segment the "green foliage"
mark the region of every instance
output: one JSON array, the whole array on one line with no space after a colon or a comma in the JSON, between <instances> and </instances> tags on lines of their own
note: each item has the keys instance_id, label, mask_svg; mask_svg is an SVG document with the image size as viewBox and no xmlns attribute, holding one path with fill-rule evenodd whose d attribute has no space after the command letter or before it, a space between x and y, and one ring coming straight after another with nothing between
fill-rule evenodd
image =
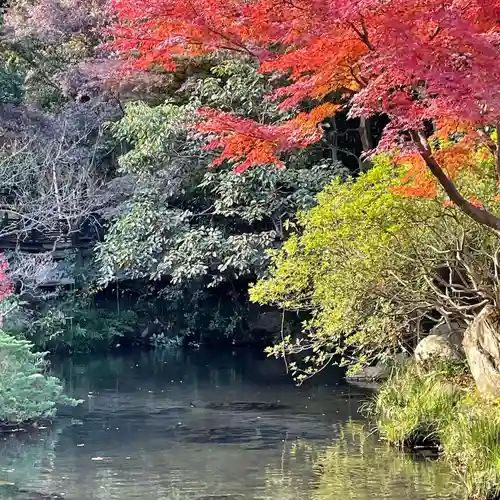
<instances>
[{"instance_id":1,"label":"green foliage","mask_svg":"<svg viewBox=\"0 0 500 500\"><path fill-rule=\"evenodd\" d=\"M340 357L342 364L359 363L363 364L393 353L399 339L403 342L408 329L408 318L404 320L406 311L397 309L391 298L404 291L392 276L392 272L409 276L416 270L413 262L402 260L400 254L410 249L413 239L407 233L411 217L419 207L419 203L397 197L389 189L398 181L387 161L380 163L369 172L347 182L334 181L318 197L318 205L299 217L300 233L293 234L285 243L283 249L273 255L273 266L268 279L260 282L250 290L253 301L275 304L284 309L312 311L312 318L304 323L304 336L296 345L290 337L284 343L276 346L271 352L277 354L287 350L291 352L298 347L314 352L304 361L312 363L303 370L293 363L292 368L299 380L309 376L326 364L334 357Z\"/></svg>"},{"instance_id":2,"label":"green foliage","mask_svg":"<svg viewBox=\"0 0 500 500\"><path fill-rule=\"evenodd\" d=\"M234 217L240 218L247 224L254 225L266 220L271 219L275 231L281 238L286 230L284 226L287 220L294 217L297 210L304 210L312 207L316 202L316 195L332 178L332 171L335 167L329 161L306 168L270 169L265 167L252 169L240 175L229 174L224 170L209 171L205 174L200 186L210 191L215 196L214 203L214 210L216 214L229 218Z\"/></svg>"},{"instance_id":3,"label":"green foliage","mask_svg":"<svg viewBox=\"0 0 500 500\"><path fill-rule=\"evenodd\" d=\"M440 432L453 421L457 405L463 396L463 391L457 387L439 370L424 374L419 373L415 365L411 364L395 370L390 378L383 386L377 395L372 409L382 436L390 442L402 446L406 445L439 444L441 437Z\"/></svg>"},{"instance_id":4,"label":"green foliage","mask_svg":"<svg viewBox=\"0 0 500 500\"><path fill-rule=\"evenodd\" d=\"M225 281L262 273L269 261L264 250L278 246L285 234L284 221L293 219L297 210L312 207L317 192L334 177L342 173L338 165L326 160L307 168L302 160L296 162L291 158L287 169L276 171L263 166L238 176L225 166L213 171L208 166L214 155L204 150L203 140L189 136L186 126L192 122L194 108L207 104L229 110L265 117L277 113L276 105L263 99L272 82L249 65L241 62L227 61L212 68L210 76L187 84L189 88L188 100L179 103L171 99L159 106L151 107L143 103L132 103L127 106L124 118L111 127L116 139L129 145L129 149L119 158L120 172L134 183L133 193L117 211L103 243L99 247L98 261L103 275L104 284L124 270L130 276L157 279L168 275L174 284L203 278L207 285L213 286Z\"/></svg>"},{"instance_id":5,"label":"green foliage","mask_svg":"<svg viewBox=\"0 0 500 500\"><path fill-rule=\"evenodd\" d=\"M152 286L145 287L147 292L142 295L137 303L136 307L140 314L150 318L155 317L157 322L155 334L164 334L164 338L182 337L182 343L193 343L226 342L230 339L248 341L252 340L248 332L246 321L249 313L248 308L248 302L244 300L242 290L236 290L229 286L222 286L217 288L207 287L197 281L188 284L170 285L158 287Z\"/></svg>"},{"instance_id":6,"label":"green foliage","mask_svg":"<svg viewBox=\"0 0 500 500\"><path fill-rule=\"evenodd\" d=\"M57 378L46 375L45 370L45 354L32 352L33 345L28 341L15 338L0 330L0 425L5 424L9 425L31 424L41 419L50 419L56 414L56 404L67 404L76 405L77 401L67 397L63 393L63 388Z\"/></svg>"},{"instance_id":7,"label":"green foliage","mask_svg":"<svg viewBox=\"0 0 500 500\"><path fill-rule=\"evenodd\" d=\"M88 298L76 292L64 294L54 300L45 302L41 311L25 311L25 316L10 328L10 332L18 336L26 338L31 341L40 349L52 352L73 353L85 353L110 349L119 344L124 336L130 336L136 332L138 317L134 311L128 310L119 311L105 307L99 307Z\"/></svg>"},{"instance_id":8,"label":"green foliage","mask_svg":"<svg viewBox=\"0 0 500 500\"><path fill-rule=\"evenodd\" d=\"M169 349L181 347L184 340L184 337L180 335L174 336L169 336L162 333L157 334L153 334L150 339L151 346L158 349Z\"/></svg>"},{"instance_id":9,"label":"green foliage","mask_svg":"<svg viewBox=\"0 0 500 500\"><path fill-rule=\"evenodd\" d=\"M194 88L189 98L199 104L253 118L262 122L280 120L284 115L278 111L278 102L265 98L275 87L278 79L257 71L254 65L235 59L233 60L224 60L210 69L211 75L206 78L200 79L194 84Z\"/></svg>"},{"instance_id":10,"label":"green foliage","mask_svg":"<svg viewBox=\"0 0 500 500\"><path fill-rule=\"evenodd\" d=\"M498 401L485 401L476 395L472 393L462 400L455 413L453 419L442 431L440 436L445 458L450 462L462 480L471 498L497 498L500 493L500 414Z\"/></svg>"},{"instance_id":11,"label":"green foliage","mask_svg":"<svg viewBox=\"0 0 500 500\"><path fill-rule=\"evenodd\" d=\"M11 60L3 60L0 56L0 104L17 104L22 101L23 94L23 90L22 86L23 80L22 76L11 63Z\"/></svg>"},{"instance_id":12,"label":"green foliage","mask_svg":"<svg viewBox=\"0 0 500 500\"><path fill-rule=\"evenodd\" d=\"M303 366L292 362L291 369L299 380L309 377L334 360L355 370L361 365L389 361L399 352L413 350L423 320L442 313L469 321L477 304L484 304L484 300L495 300L497 285L494 256L499 246L498 235L480 226L461 214L456 208L443 205L444 199L401 198L395 191L405 170L394 167L390 157L377 157L372 170L344 183L337 179L318 195L318 205L299 216L298 231L287 240L282 249L273 253L273 264L268 278L257 283L251 290L251 300L276 305L280 308L310 312L310 319L304 322L302 333L297 340L289 337L268 351L275 356L306 352ZM460 180L461 184L479 186L473 175ZM482 189L486 200L490 189L489 184ZM459 282L448 279L446 273L453 277L456 272Z\"/></svg>"}]
</instances>

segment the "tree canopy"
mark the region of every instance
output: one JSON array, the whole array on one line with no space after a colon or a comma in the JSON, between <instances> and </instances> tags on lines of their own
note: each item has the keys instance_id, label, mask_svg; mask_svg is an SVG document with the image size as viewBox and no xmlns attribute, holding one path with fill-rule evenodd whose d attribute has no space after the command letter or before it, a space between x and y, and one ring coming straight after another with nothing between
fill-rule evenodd
<instances>
[{"instance_id":1,"label":"tree canopy","mask_svg":"<svg viewBox=\"0 0 500 500\"><path fill-rule=\"evenodd\" d=\"M271 0L201 0L196 2L175 0L114 0L113 5L119 21L112 30L114 49L128 57L133 68L144 68L159 65L172 70L179 55L197 56L223 50L235 51L258 60L262 72L279 72L286 76L286 82L267 97L278 101L281 110L295 112L274 125L218 110L202 108L196 130L214 137L207 147L221 151L215 165L227 160L234 163L238 171L259 164L283 165L282 153L291 148L304 147L321 139L320 123L347 106L350 116L368 118L383 114L391 119L377 147L379 151L396 148L402 153L399 159L414 165L408 194L435 196L435 182L429 182L428 170L442 186L450 199L473 219L500 230L500 218L464 197L452 182L458 170L471 166L469 153L479 146L497 157L497 179L500 174L499 134L491 134L500 121L500 5L482 0L463 1L421 0L299 0L293 1ZM441 139L452 140L445 148Z\"/></svg>"}]
</instances>

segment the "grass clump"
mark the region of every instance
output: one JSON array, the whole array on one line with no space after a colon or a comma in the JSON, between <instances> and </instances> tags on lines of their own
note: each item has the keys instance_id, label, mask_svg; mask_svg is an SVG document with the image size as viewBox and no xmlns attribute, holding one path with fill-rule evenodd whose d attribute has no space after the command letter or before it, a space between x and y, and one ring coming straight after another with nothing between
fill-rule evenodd
<instances>
[{"instance_id":1,"label":"grass clump","mask_svg":"<svg viewBox=\"0 0 500 500\"><path fill-rule=\"evenodd\" d=\"M370 409L375 418L382 436L390 442L399 446L413 446L418 445L437 446L440 442L439 432L453 420L457 405L463 397L463 391L449 381L442 371L431 372L423 375L419 373L416 366L412 364L406 367L395 369L391 377L382 387Z\"/></svg>"},{"instance_id":2,"label":"grass clump","mask_svg":"<svg viewBox=\"0 0 500 500\"><path fill-rule=\"evenodd\" d=\"M468 394L457 406L452 420L440 430L440 439L443 450L443 456L452 466L462 480L471 498L478 499L500 499L500 401L486 401L475 394Z\"/></svg>"},{"instance_id":3,"label":"grass clump","mask_svg":"<svg viewBox=\"0 0 500 500\"><path fill-rule=\"evenodd\" d=\"M440 452L440 459L449 463L464 485L469 498L480 500L500 500L500 400L486 400L480 397L459 366L440 366L429 372L418 370L414 363L394 371L392 376L382 387L369 409L383 438L398 446L437 446Z\"/></svg>"}]
</instances>

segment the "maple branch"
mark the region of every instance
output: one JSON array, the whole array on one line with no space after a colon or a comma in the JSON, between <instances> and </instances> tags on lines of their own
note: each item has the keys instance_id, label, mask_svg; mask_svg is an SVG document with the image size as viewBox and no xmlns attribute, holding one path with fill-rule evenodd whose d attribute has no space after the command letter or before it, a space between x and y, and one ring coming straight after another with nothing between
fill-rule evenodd
<instances>
[{"instance_id":1,"label":"maple branch","mask_svg":"<svg viewBox=\"0 0 500 500\"><path fill-rule=\"evenodd\" d=\"M361 88L363 88L367 86L367 82L360 76L355 74L354 68L351 66L349 66L349 70L351 75Z\"/></svg>"},{"instance_id":2,"label":"maple branch","mask_svg":"<svg viewBox=\"0 0 500 500\"><path fill-rule=\"evenodd\" d=\"M455 185L446 174L433 156L429 144L421 132L413 130L409 132L420 154L430 171L436 178L452 202L456 205L467 215L478 223L489 227L500 232L500 218L485 209L475 206L463 197Z\"/></svg>"},{"instance_id":3,"label":"maple branch","mask_svg":"<svg viewBox=\"0 0 500 500\"><path fill-rule=\"evenodd\" d=\"M438 35L441 31L441 27L438 26L434 33L430 36L429 41L433 41Z\"/></svg>"},{"instance_id":4,"label":"maple branch","mask_svg":"<svg viewBox=\"0 0 500 500\"><path fill-rule=\"evenodd\" d=\"M362 15L361 18L361 29L357 28L352 21L349 25L356 33L364 44L365 44L370 51L375 51L375 47L373 45L369 40L368 33L365 21Z\"/></svg>"},{"instance_id":5,"label":"maple branch","mask_svg":"<svg viewBox=\"0 0 500 500\"><path fill-rule=\"evenodd\" d=\"M233 45L254 58L257 58L258 56L242 43L233 40L228 36L222 32L212 27L207 20L206 16L200 16L197 10L192 3L191 0L187 0L190 6L195 15L203 19L203 23L206 29L219 36L226 41L231 45Z\"/></svg>"},{"instance_id":6,"label":"maple branch","mask_svg":"<svg viewBox=\"0 0 500 500\"><path fill-rule=\"evenodd\" d=\"M293 1L289 0L284 0L284 3L289 5L294 8L298 10L305 11L306 11L306 9L295 4L294 3Z\"/></svg>"}]
</instances>

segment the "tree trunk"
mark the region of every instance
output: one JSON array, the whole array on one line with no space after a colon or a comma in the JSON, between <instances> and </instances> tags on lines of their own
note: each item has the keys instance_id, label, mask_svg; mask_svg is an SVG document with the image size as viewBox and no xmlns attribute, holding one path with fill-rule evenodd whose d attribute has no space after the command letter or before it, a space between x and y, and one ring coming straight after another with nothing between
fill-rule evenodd
<instances>
[{"instance_id":1,"label":"tree trunk","mask_svg":"<svg viewBox=\"0 0 500 500\"><path fill-rule=\"evenodd\" d=\"M480 224L487 226L495 230L500 231L500 218L488 211L471 203L463 197L452 180L447 176L439 164L435 160L429 147L425 139L422 135L412 130L411 135L418 148L421 155L429 169L439 182L450 199L454 203L467 215Z\"/></svg>"},{"instance_id":2,"label":"tree trunk","mask_svg":"<svg viewBox=\"0 0 500 500\"><path fill-rule=\"evenodd\" d=\"M360 117L359 132L360 139L362 145L363 153L366 153L374 149L374 144L372 135L371 130L371 120L368 118ZM362 155L359 162L360 164L360 170L363 172L367 171L371 166L371 161Z\"/></svg>"},{"instance_id":3,"label":"tree trunk","mask_svg":"<svg viewBox=\"0 0 500 500\"><path fill-rule=\"evenodd\" d=\"M362 146L364 152L368 152L374 148L371 131L371 122L369 118L361 117L360 118L359 133Z\"/></svg>"}]
</instances>

